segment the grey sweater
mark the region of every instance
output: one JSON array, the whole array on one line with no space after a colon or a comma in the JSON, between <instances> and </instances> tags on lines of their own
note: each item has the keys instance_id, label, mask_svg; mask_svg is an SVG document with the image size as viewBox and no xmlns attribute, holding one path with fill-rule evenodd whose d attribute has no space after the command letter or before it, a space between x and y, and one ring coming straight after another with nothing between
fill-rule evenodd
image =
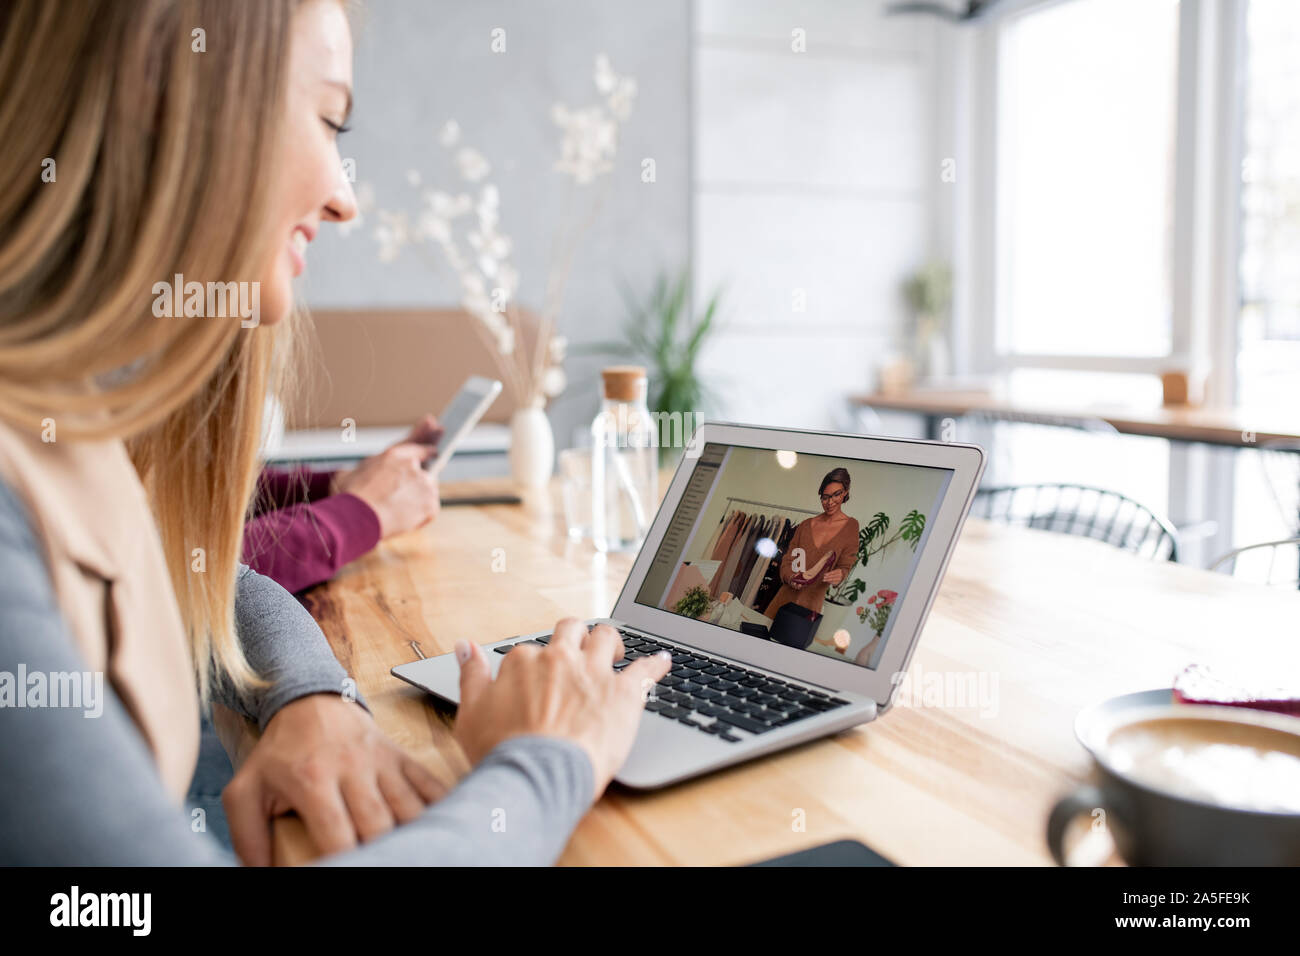
<instances>
[{"instance_id":1,"label":"grey sweater","mask_svg":"<svg viewBox=\"0 0 1300 956\"><path fill-rule=\"evenodd\" d=\"M58 609L44 562L20 500L0 481L0 865L233 865L238 861L207 834L191 832L189 816L165 791L146 743L109 684L103 683L102 714L90 716L98 707L17 706L39 700L26 692L34 676L83 673L86 669ZM448 795L417 819L355 850L321 861L333 865L546 865L553 864L594 797L591 762L577 744L534 735L504 741ZM308 693L342 691L346 676L313 619L294 598L270 580L243 568L238 581L237 615L240 638L251 664L272 682L269 689L242 699L219 683L214 698L264 727L281 706Z\"/></svg>"}]
</instances>

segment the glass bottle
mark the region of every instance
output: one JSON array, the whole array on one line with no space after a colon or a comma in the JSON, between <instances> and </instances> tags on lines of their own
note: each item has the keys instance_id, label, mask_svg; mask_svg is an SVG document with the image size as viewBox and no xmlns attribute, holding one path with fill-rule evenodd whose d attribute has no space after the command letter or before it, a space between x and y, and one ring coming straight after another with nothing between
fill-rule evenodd
<instances>
[{"instance_id":1,"label":"glass bottle","mask_svg":"<svg viewBox=\"0 0 1300 956\"><path fill-rule=\"evenodd\" d=\"M653 519L658 498L657 438L646 401L647 387L646 370L639 366L616 366L602 370L604 397L602 407L592 424L593 449L592 455L593 537L597 550L611 552L634 550L640 546Z\"/></svg>"}]
</instances>

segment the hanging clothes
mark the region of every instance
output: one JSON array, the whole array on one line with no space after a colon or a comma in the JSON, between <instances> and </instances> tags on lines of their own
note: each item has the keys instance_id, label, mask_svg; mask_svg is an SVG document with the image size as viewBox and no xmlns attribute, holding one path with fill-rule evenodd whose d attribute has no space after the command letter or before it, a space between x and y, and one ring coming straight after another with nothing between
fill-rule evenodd
<instances>
[{"instance_id":1,"label":"hanging clothes","mask_svg":"<svg viewBox=\"0 0 1300 956\"><path fill-rule=\"evenodd\" d=\"M736 532L732 539L727 551L710 583L710 595L716 599L723 593L729 591L731 582L741 561L745 554L745 542L756 520L755 516L741 513L736 524Z\"/></svg>"},{"instance_id":2,"label":"hanging clothes","mask_svg":"<svg viewBox=\"0 0 1300 956\"><path fill-rule=\"evenodd\" d=\"M719 560L724 562L733 544L746 517L745 513L738 509L732 513L709 556L710 560Z\"/></svg>"},{"instance_id":3,"label":"hanging clothes","mask_svg":"<svg viewBox=\"0 0 1300 956\"><path fill-rule=\"evenodd\" d=\"M726 526L719 536L719 545L712 550L718 565L709 582L709 592L715 599L726 593L733 594L752 610L759 610L752 602L762 581L771 558L760 553L758 549L759 542L765 539L772 539L789 525L789 519L782 515L759 512L753 513L738 511L727 521ZM755 570L761 567L764 572L756 577Z\"/></svg>"},{"instance_id":4,"label":"hanging clothes","mask_svg":"<svg viewBox=\"0 0 1300 956\"><path fill-rule=\"evenodd\" d=\"M773 552L766 556L759 555L759 559L755 561L744 588L741 597L745 605L752 608L756 607L756 600L759 589L773 560ZM773 519L765 535L759 541L766 540L771 541L773 551L778 547L777 542L787 520L779 517Z\"/></svg>"},{"instance_id":5,"label":"hanging clothes","mask_svg":"<svg viewBox=\"0 0 1300 956\"><path fill-rule=\"evenodd\" d=\"M787 518L782 521L780 530L775 539L777 546L776 552L769 561L754 595L751 601L747 602L750 606L761 611L766 608L771 599L781 587L780 572L781 562L793 536L796 523Z\"/></svg>"},{"instance_id":6,"label":"hanging clothes","mask_svg":"<svg viewBox=\"0 0 1300 956\"><path fill-rule=\"evenodd\" d=\"M758 514L744 539L739 559L730 580L727 590L738 596L743 591L749 572L758 556L756 548L757 543L764 534L769 520Z\"/></svg>"},{"instance_id":7,"label":"hanging clothes","mask_svg":"<svg viewBox=\"0 0 1300 956\"><path fill-rule=\"evenodd\" d=\"M720 518L714 530L701 550L701 560L711 560L712 554L716 547L723 531L735 511L725 513Z\"/></svg>"}]
</instances>

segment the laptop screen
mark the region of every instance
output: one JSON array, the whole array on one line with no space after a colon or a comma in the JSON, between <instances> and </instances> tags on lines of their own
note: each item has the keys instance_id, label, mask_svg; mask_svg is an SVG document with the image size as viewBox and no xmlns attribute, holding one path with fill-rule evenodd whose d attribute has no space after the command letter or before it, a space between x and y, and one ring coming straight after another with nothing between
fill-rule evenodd
<instances>
[{"instance_id":1,"label":"laptop screen","mask_svg":"<svg viewBox=\"0 0 1300 956\"><path fill-rule=\"evenodd\" d=\"M954 472L944 468L834 457L706 442L635 600L639 604L687 616L751 636L875 669L880 659L928 538L928 521L937 513Z\"/></svg>"}]
</instances>

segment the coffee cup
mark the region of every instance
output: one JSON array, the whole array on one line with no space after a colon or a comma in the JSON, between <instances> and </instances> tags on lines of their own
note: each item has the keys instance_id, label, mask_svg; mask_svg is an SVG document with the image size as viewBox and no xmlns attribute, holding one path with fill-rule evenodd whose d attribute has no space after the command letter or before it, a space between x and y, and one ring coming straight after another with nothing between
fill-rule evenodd
<instances>
[{"instance_id":1,"label":"coffee cup","mask_svg":"<svg viewBox=\"0 0 1300 956\"><path fill-rule=\"evenodd\" d=\"M1076 736L1093 757L1094 779L1061 799L1051 811L1047 831L1048 845L1057 863L1066 866L1071 854L1066 837L1076 819L1088 816L1096 829L1105 829L1125 863L1141 866L1300 866L1300 719L1233 707L1172 704L1164 691L1164 703L1154 703L1151 693L1114 699L1083 711L1075 722Z\"/></svg>"}]
</instances>

